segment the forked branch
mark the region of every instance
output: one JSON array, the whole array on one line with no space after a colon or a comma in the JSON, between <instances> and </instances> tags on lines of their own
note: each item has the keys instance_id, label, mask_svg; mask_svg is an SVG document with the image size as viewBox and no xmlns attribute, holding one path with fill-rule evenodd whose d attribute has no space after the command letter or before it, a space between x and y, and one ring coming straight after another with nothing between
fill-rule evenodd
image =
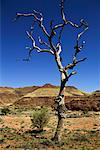
<instances>
[{"instance_id":1,"label":"forked branch","mask_svg":"<svg viewBox=\"0 0 100 150\"><path fill-rule=\"evenodd\" d=\"M42 30L44 34L48 37L49 37L49 35L44 25L43 26L43 21L44 19L42 13L38 12L34 10L33 9L33 13L26 13L28 14L22 13L18 13L16 14L16 18L14 19L18 19L18 18L23 16L24 17L34 17L34 18L37 22L39 26Z\"/></svg>"},{"instance_id":2,"label":"forked branch","mask_svg":"<svg viewBox=\"0 0 100 150\"><path fill-rule=\"evenodd\" d=\"M82 58L84 59L76 60L66 66L65 69L66 70L72 69L79 63L86 60L88 58Z\"/></svg>"},{"instance_id":3,"label":"forked branch","mask_svg":"<svg viewBox=\"0 0 100 150\"><path fill-rule=\"evenodd\" d=\"M64 1L66 0L61 0L60 9L61 7L61 17L63 22L60 23L53 26L53 21L51 21L50 25L51 31L50 36L52 39L55 35L56 37L56 31L59 30L60 30L58 37L58 43L61 43L61 39L63 31L66 25L69 24L73 27L78 28L83 28L83 30L79 35L78 33L77 41L79 41L79 40L82 35L88 28L88 23L83 20L85 19L81 19L80 22L80 24L79 25L75 23L74 23L71 21L67 19L66 18L64 11Z\"/></svg>"},{"instance_id":4,"label":"forked branch","mask_svg":"<svg viewBox=\"0 0 100 150\"><path fill-rule=\"evenodd\" d=\"M77 64L87 59L85 58L78 60L77 61L77 56L80 51L81 51L83 47L83 42L82 45L79 45L79 41L82 35L86 32L88 28L88 24L82 18L79 25L70 21L66 18L66 16L64 12L64 0L61 0L60 8L61 10L61 14L62 22L58 24L54 25L53 20L50 23L50 32L49 34L46 28L43 23L44 19L43 14L34 10L33 11L32 13L17 13L16 18L17 19L21 17L33 17L34 20L33 21L37 22L39 26L42 30L42 31L45 35L48 41L48 42L43 41L41 37L38 37L38 40L40 45L45 45L43 46L47 47L42 49L39 45L37 45L35 40L34 39L32 33L33 35L33 30L34 28L32 24L31 28L31 32L27 31L26 32L29 38L32 42L32 47L28 47L29 53L29 59L31 56L31 54L33 50L35 50L40 53L41 52L46 52L51 54L55 56L55 59L60 72L64 72L64 73L68 71L69 69L73 69ZM75 51L73 58L72 63L71 63L64 67L62 63L62 59L60 53L61 55L62 50L61 41L62 34L64 29L67 24L69 24L74 27L77 28L82 28L82 32L81 32L77 35L76 44L74 47ZM57 36L57 32L55 31L59 31L58 36L58 40L57 44L54 44L53 39L54 36ZM72 71L72 73L66 76L66 77L70 77L75 74Z\"/></svg>"},{"instance_id":5,"label":"forked branch","mask_svg":"<svg viewBox=\"0 0 100 150\"><path fill-rule=\"evenodd\" d=\"M32 35L31 36L31 32L30 34L27 30L26 32L28 36L28 38L30 38L32 43L32 47L25 47L29 50L28 57L28 58L22 60L27 61L29 61L31 57L31 55L34 49L35 50L39 53L42 52L44 52L49 53L53 55L54 55L53 51L50 49L43 49L36 45L36 43Z\"/></svg>"}]
</instances>

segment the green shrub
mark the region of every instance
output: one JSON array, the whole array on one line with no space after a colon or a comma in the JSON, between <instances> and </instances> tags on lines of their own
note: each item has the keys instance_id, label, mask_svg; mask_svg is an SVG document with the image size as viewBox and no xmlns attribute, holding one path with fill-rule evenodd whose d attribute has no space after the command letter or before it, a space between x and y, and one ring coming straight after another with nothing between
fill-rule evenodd
<instances>
[{"instance_id":1,"label":"green shrub","mask_svg":"<svg viewBox=\"0 0 100 150\"><path fill-rule=\"evenodd\" d=\"M49 120L49 113L47 108L45 107L43 107L43 108L35 110L34 111L32 115L32 118L31 119L33 128L35 128L35 127L40 130L44 130L43 129L47 124Z\"/></svg>"},{"instance_id":2,"label":"green shrub","mask_svg":"<svg viewBox=\"0 0 100 150\"><path fill-rule=\"evenodd\" d=\"M0 114L3 115L7 115L9 112L10 114L10 112L9 108L5 107L1 109L1 113Z\"/></svg>"}]
</instances>

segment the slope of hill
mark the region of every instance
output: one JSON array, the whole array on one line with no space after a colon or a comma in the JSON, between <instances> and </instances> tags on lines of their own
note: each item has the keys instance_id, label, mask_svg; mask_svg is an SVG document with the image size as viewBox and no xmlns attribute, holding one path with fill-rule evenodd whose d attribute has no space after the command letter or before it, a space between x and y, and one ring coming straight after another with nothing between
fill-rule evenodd
<instances>
[{"instance_id":1,"label":"slope of hill","mask_svg":"<svg viewBox=\"0 0 100 150\"><path fill-rule=\"evenodd\" d=\"M10 104L16 101L16 99L17 101L19 97L18 94L17 95L14 88L6 87L0 87L0 105L5 105Z\"/></svg>"},{"instance_id":2,"label":"slope of hill","mask_svg":"<svg viewBox=\"0 0 100 150\"><path fill-rule=\"evenodd\" d=\"M26 97L32 97L30 98L35 97L54 97L58 95L59 91L59 87L58 86L54 86L49 84L47 84L45 85L40 88L36 89L36 90L25 95L23 96ZM81 91L74 87L70 86L69 86L65 88L65 96L72 96L70 97L75 96L81 96L88 95L86 93Z\"/></svg>"},{"instance_id":3,"label":"slope of hill","mask_svg":"<svg viewBox=\"0 0 100 150\"><path fill-rule=\"evenodd\" d=\"M14 106L23 107L33 107L39 105L41 106L46 105L53 106L55 97L58 95L59 91L59 86L55 86L50 84L46 84L42 86L34 86L19 88L14 88L0 87L0 106L4 105L8 105L13 104ZM100 92L99 90L94 92L90 94L84 92L79 90L76 88L72 86L67 86L65 89L65 99L66 107L69 109L84 109L88 107L88 108L93 109L100 107Z\"/></svg>"},{"instance_id":4,"label":"slope of hill","mask_svg":"<svg viewBox=\"0 0 100 150\"><path fill-rule=\"evenodd\" d=\"M28 87L18 88L4 87L0 87L0 106L5 105L9 104L7 105L9 105L13 103L26 94L30 92L32 92L36 89L40 87L36 86L31 86L33 87Z\"/></svg>"},{"instance_id":5,"label":"slope of hill","mask_svg":"<svg viewBox=\"0 0 100 150\"><path fill-rule=\"evenodd\" d=\"M38 86L31 86L27 87L17 88L14 89L16 93L20 96L24 96L26 94L34 91L40 87Z\"/></svg>"},{"instance_id":6,"label":"slope of hill","mask_svg":"<svg viewBox=\"0 0 100 150\"><path fill-rule=\"evenodd\" d=\"M94 96L98 96L96 97L100 96L100 90L97 90L91 93L93 94L90 95Z\"/></svg>"},{"instance_id":7,"label":"slope of hill","mask_svg":"<svg viewBox=\"0 0 100 150\"><path fill-rule=\"evenodd\" d=\"M80 90L73 86L67 86L65 89L66 95L64 96L68 96L69 93L71 96L86 96L90 95L90 94Z\"/></svg>"},{"instance_id":8,"label":"slope of hill","mask_svg":"<svg viewBox=\"0 0 100 150\"><path fill-rule=\"evenodd\" d=\"M0 93L5 93L3 92L9 93L13 93L14 92L14 88L8 87L0 87Z\"/></svg>"}]
</instances>

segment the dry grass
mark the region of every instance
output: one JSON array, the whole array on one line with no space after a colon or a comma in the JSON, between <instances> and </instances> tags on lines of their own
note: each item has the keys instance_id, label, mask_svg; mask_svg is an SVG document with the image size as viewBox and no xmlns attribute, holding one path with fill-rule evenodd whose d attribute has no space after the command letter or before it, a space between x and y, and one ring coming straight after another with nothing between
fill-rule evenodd
<instances>
[{"instance_id":1,"label":"dry grass","mask_svg":"<svg viewBox=\"0 0 100 150\"><path fill-rule=\"evenodd\" d=\"M0 150L25 150L25 149L34 150L76 150L74 149L81 150L99 150L99 144L100 137L99 133L100 129L100 124L99 119L100 115L99 111L98 113L90 112L90 115L87 117L82 115L78 118L69 118L65 119L63 136L61 143L57 144L51 141L51 137L52 137L55 131L57 123L57 120L52 111L50 111L51 116L50 121L44 129L45 130L41 133L36 134L32 132L31 121L30 116L32 112L32 110L21 111L15 110L17 114L9 114L6 116L1 116L0 119ZM71 112L71 114L76 113L78 112Z\"/></svg>"}]
</instances>

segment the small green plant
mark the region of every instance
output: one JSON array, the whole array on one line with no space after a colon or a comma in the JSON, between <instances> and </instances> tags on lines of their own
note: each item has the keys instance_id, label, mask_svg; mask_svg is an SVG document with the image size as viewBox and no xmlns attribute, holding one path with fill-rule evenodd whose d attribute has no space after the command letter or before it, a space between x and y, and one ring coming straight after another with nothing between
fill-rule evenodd
<instances>
[{"instance_id":1,"label":"small green plant","mask_svg":"<svg viewBox=\"0 0 100 150\"><path fill-rule=\"evenodd\" d=\"M4 138L0 137L0 143L1 145L4 141Z\"/></svg>"},{"instance_id":2,"label":"small green plant","mask_svg":"<svg viewBox=\"0 0 100 150\"><path fill-rule=\"evenodd\" d=\"M83 116L88 117L89 117L89 110L88 109L84 109L83 112Z\"/></svg>"},{"instance_id":3,"label":"small green plant","mask_svg":"<svg viewBox=\"0 0 100 150\"><path fill-rule=\"evenodd\" d=\"M1 109L1 113L0 114L3 115L7 115L9 112L10 114L10 112L9 108L5 107Z\"/></svg>"},{"instance_id":4,"label":"small green plant","mask_svg":"<svg viewBox=\"0 0 100 150\"><path fill-rule=\"evenodd\" d=\"M32 120L32 126L33 128L37 128L39 131L43 131L43 129L47 124L49 120L49 113L47 108L45 107L43 107L43 108L35 110L34 111L32 115L31 122Z\"/></svg>"},{"instance_id":5,"label":"small green plant","mask_svg":"<svg viewBox=\"0 0 100 150\"><path fill-rule=\"evenodd\" d=\"M4 122L3 121L0 117L0 123Z\"/></svg>"}]
</instances>

